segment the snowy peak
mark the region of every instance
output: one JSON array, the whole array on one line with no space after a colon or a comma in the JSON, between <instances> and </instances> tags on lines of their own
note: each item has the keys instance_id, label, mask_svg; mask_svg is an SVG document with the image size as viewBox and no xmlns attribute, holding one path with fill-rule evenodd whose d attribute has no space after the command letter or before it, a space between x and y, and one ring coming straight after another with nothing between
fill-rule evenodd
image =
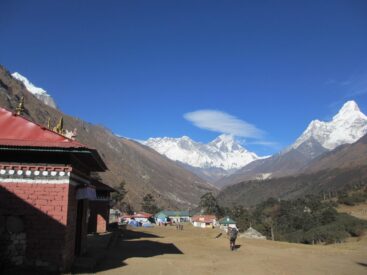
<instances>
[{"instance_id":1,"label":"snowy peak","mask_svg":"<svg viewBox=\"0 0 367 275\"><path fill-rule=\"evenodd\" d=\"M216 139L209 143L209 145L213 146L219 149L220 151L225 152L239 151L242 150L246 151L245 149L236 142L233 135L229 135L223 134L219 136Z\"/></svg>"},{"instance_id":2,"label":"snowy peak","mask_svg":"<svg viewBox=\"0 0 367 275\"><path fill-rule=\"evenodd\" d=\"M259 158L256 154L248 151L235 141L234 137L229 135L221 135L211 142L207 144L193 141L192 139L186 136L179 138L151 138L143 143L160 153L175 161L179 161L194 167L205 168L220 168L226 170L238 169Z\"/></svg>"},{"instance_id":3,"label":"snowy peak","mask_svg":"<svg viewBox=\"0 0 367 275\"><path fill-rule=\"evenodd\" d=\"M56 109L56 104L52 97L43 89L39 87L37 87L32 83L25 77L19 73L18 72L14 72L12 75L12 77L22 82L28 91L34 95L37 98L43 102L47 105Z\"/></svg>"},{"instance_id":4,"label":"snowy peak","mask_svg":"<svg viewBox=\"0 0 367 275\"><path fill-rule=\"evenodd\" d=\"M313 120L302 134L291 147L297 149L302 144L312 138L313 139L320 143L320 145L326 149L331 150L342 144L353 143L363 136L367 133L367 117L360 110L356 102L354 101L347 101L331 121L327 122L317 120Z\"/></svg>"},{"instance_id":5,"label":"snowy peak","mask_svg":"<svg viewBox=\"0 0 367 275\"><path fill-rule=\"evenodd\" d=\"M338 120L343 120L357 118L367 118L360 110L359 107L356 102L352 100L345 103L339 111L333 118L333 121Z\"/></svg>"},{"instance_id":6,"label":"snowy peak","mask_svg":"<svg viewBox=\"0 0 367 275\"><path fill-rule=\"evenodd\" d=\"M42 95L46 95L47 93L45 90L39 87L37 87L32 83L25 77L17 72L14 72L12 75L15 79L20 80L32 94Z\"/></svg>"}]
</instances>

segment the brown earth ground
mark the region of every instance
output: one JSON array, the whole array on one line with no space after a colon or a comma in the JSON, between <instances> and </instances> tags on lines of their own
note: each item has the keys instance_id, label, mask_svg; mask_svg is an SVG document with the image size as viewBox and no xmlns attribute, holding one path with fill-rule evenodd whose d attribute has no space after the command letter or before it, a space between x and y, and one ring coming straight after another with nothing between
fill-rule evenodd
<instances>
[{"instance_id":1,"label":"brown earth ground","mask_svg":"<svg viewBox=\"0 0 367 275\"><path fill-rule=\"evenodd\" d=\"M237 242L238 249L233 252L229 250L229 240L223 235L217 239L216 237L220 232L216 229L203 229L195 228L190 225L185 225L183 231L177 231L175 227L164 227L129 229L106 251L103 258L96 267L95 271L99 274L132 274L136 275L145 274L198 274L202 275L209 274L310 274L367 274L367 236L358 240L354 239L342 244L332 245L304 245L262 240L252 240L239 238Z\"/></svg>"}]
</instances>

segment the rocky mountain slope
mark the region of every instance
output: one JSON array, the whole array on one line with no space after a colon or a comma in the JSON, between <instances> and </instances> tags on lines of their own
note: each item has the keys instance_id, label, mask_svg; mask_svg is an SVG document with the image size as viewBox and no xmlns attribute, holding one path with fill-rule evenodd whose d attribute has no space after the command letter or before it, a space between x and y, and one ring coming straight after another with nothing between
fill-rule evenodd
<instances>
[{"instance_id":1,"label":"rocky mountain slope","mask_svg":"<svg viewBox=\"0 0 367 275\"><path fill-rule=\"evenodd\" d=\"M46 125L49 118L51 119L51 125L54 126L62 115L64 119L64 128L72 130L77 128L77 140L93 148L97 148L101 156L106 163L109 169L106 173L102 173L101 176L104 182L112 186L118 185L122 180L126 180L126 186L128 193L128 201L138 209L142 198L146 193L152 193L156 199L160 207L185 209L195 207L199 201L201 195L209 191L216 191L213 187L197 176L189 172L167 158L161 155L155 151L145 146L133 141L115 136L112 132L101 126L91 124L77 118L64 114L59 110L53 108L46 105L27 90L24 84L12 77L5 68L0 66L0 106L12 110L16 108L21 96L25 97L25 116L40 124Z\"/></svg>"},{"instance_id":2,"label":"rocky mountain slope","mask_svg":"<svg viewBox=\"0 0 367 275\"><path fill-rule=\"evenodd\" d=\"M354 185L367 184L367 165L359 167L339 168L324 170L309 174L301 174L296 176L292 176L263 180L255 180L243 182L224 188L218 195L218 200L222 205L229 206L235 204L249 206L255 205L272 197L273 198L285 200L299 198L303 197L308 194L319 195L323 193L336 192L342 190L346 187L353 187Z\"/></svg>"},{"instance_id":3,"label":"rocky mountain slope","mask_svg":"<svg viewBox=\"0 0 367 275\"><path fill-rule=\"evenodd\" d=\"M226 186L244 181L256 179L266 179L294 175L303 171L310 161L335 148L343 144L349 144L356 141L367 133L367 118L360 110L355 101L348 101L333 118L330 122L324 122L317 120L312 121L302 135L297 139L295 143L285 150L267 159L254 161L233 174L218 181L216 186Z\"/></svg>"},{"instance_id":4,"label":"rocky mountain slope","mask_svg":"<svg viewBox=\"0 0 367 275\"><path fill-rule=\"evenodd\" d=\"M311 161L302 171L302 173L311 173L321 171L321 170L342 169L354 167L361 167L367 164L367 134L353 144L346 144L338 147L334 150L330 151Z\"/></svg>"},{"instance_id":5,"label":"rocky mountain slope","mask_svg":"<svg viewBox=\"0 0 367 275\"><path fill-rule=\"evenodd\" d=\"M323 192L335 192L348 186L351 187L362 184L367 185L367 134L353 144L345 144L312 160L302 171L302 173L292 176L276 178L265 180L254 180L246 181L233 185L227 187L222 190L218 197L222 204L227 205L236 204L240 204L248 206L254 205L271 197L282 199L292 199L304 196L308 194L319 194Z\"/></svg>"}]
</instances>

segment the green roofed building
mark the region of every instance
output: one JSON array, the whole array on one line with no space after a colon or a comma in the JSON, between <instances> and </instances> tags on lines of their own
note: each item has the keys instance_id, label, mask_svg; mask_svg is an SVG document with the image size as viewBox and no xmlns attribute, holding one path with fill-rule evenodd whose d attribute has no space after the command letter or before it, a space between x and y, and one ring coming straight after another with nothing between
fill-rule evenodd
<instances>
[{"instance_id":1,"label":"green roofed building","mask_svg":"<svg viewBox=\"0 0 367 275\"><path fill-rule=\"evenodd\" d=\"M190 220L191 214L190 216L190 211L186 210L187 211L179 211L163 210L156 214L155 217L156 220L163 220L161 221L168 220L178 223L179 222L189 222Z\"/></svg>"},{"instance_id":2,"label":"green roofed building","mask_svg":"<svg viewBox=\"0 0 367 275\"><path fill-rule=\"evenodd\" d=\"M220 225L220 229L222 229L226 231L227 231L228 227L236 227L236 222L232 219L230 217L226 216L227 217L224 217L218 221L219 225Z\"/></svg>"}]
</instances>

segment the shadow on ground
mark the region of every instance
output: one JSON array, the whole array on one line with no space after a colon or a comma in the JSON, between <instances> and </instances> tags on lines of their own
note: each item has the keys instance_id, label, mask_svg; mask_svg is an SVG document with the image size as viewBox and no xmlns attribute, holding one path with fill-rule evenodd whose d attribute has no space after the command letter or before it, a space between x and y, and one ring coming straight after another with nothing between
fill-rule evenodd
<instances>
[{"instance_id":1,"label":"shadow on ground","mask_svg":"<svg viewBox=\"0 0 367 275\"><path fill-rule=\"evenodd\" d=\"M123 239L127 239L131 240L133 239L150 238L162 238L162 237L157 235L143 232L139 232L126 229L122 231L123 237Z\"/></svg>"},{"instance_id":2,"label":"shadow on ground","mask_svg":"<svg viewBox=\"0 0 367 275\"><path fill-rule=\"evenodd\" d=\"M31 268L24 268L26 267L20 268L19 268L14 267L10 268L2 270L0 268L0 274L3 275L3 274L6 275L59 275L62 273L56 272L51 272L47 271L35 270Z\"/></svg>"},{"instance_id":3,"label":"shadow on ground","mask_svg":"<svg viewBox=\"0 0 367 275\"><path fill-rule=\"evenodd\" d=\"M367 263L356 262L358 263L356 264L363 266L367 268Z\"/></svg>"},{"instance_id":4,"label":"shadow on ground","mask_svg":"<svg viewBox=\"0 0 367 275\"><path fill-rule=\"evenodd\" d=\"M93 254L99 254L97 253L104 255L98 261L93 269L93 272L100 272L122 267L126 265L125 261L130 258L142 257L144 258L157 256L167 254L183 254L183 252L177 248L173 243L164 243L154 240L145 240L148 239L159 239L163 237L152 234L129 230L122 230L118 238L111 245L108 249L94 249ZM77 274L88 273L92 270L86 270L85 272L78 270ZM95 243L98 243L97 237L102 240L100 236L96 236Z\"/></svg>"}]
</instances>

